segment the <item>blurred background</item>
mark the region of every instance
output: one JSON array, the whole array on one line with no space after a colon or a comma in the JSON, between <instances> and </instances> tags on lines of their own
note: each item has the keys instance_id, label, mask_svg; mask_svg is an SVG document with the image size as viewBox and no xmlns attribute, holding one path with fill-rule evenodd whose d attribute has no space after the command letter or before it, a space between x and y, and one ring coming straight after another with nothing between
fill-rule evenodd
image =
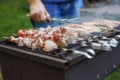
<instances>
[{"instance_id":1,"label":"blurred background","mask_svg":"<svg viewBox=\"0 0 120 80\"><path fill-rule=\"evenodd\" d=\"M26 4L26 0L0 0L0 40L2 40L4 36L5 37L9 36L13 34L16 34L19 29L25 29L32 28L32 26L30 22L29 17L28 17L25 15L29 13L29 8ZM81 21L85 21L99 19L107 19L120 21L120 0L84 0L84 6L80 9L81 15L80 13L81 17ZM117 70L113 73L107 77L106 78L105 80L120 80L120 69ZM2 80L2 75L0 72L0 80Z\"/></svg>"}]
</instances>

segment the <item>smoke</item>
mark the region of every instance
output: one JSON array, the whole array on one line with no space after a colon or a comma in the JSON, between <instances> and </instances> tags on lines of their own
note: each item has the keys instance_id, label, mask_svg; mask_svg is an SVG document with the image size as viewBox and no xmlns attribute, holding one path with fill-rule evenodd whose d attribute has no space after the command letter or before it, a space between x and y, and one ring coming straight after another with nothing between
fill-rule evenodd
<instances>
[{"instance_id":1,"label":"smoke","mask_svg":"<svg viewBox=\"0 0 120 80\"><path fill-rule=\"evenodd\" d=\"M120 0L113 0L110 4L106 4L106 5L103 3L101 3L97 4L97 7L91 8L82 8L81 11L81 21L85 22L83 21L89 21L97 19L107 19L120 21Z\"/></svg>"}]
</instances>

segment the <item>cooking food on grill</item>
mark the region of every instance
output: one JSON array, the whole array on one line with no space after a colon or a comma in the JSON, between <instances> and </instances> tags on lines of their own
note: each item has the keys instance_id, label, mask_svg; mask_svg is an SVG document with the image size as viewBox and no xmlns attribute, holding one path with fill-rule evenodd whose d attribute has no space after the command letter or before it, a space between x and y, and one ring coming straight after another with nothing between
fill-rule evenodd
<instances>
[{"instance_id":1,"label":"cooking food on grill","mask_svg":"<svg viewBox=\"0 0 120 80\"><path fill-rule=\"evenodd\" d=\"M67 24L69 25L65 26L65 28L70 30L73 31L77 32L79 36L80 37L84 38L88 38L89 35L94 32L101 32L101 28L99 27L93 26L89 25L91 26L87 25L89 26L85 25L87 26L80 24L82 25L74 24Z\"/></svg>"},{"instance_id":2,"label":"cooking food on grill","mask_svg":"<svg viewBox=\"0 0 120 80\"><path fill-rule=\"evenodd\" d=\"M33 50L41 48L45 51L49 52L50 51L58 48L59 47L65 47L70 43L76 39L77 39L78 36L77 33L73 32L75 31L68 30L65 28L59 27L61 28L54 28L56 29L48 27L47 28L43 29L45 28L41 28L38 30L33 29L25 30L19 30L18 33L18 38L16 38L12 36L9 38L9 41L16 43L18 46L27 46L28 48L32 48Z\"/></svg>"},{"instance_id":3,"label":"cooking food on grill","mask_svg":"<svg viewBox=\"0 0 120 80\"><path fill-rule=\"evenodd\" d=\"M42 47L44 51L49 52L53 50L58 48L56 43L54 41L50 40L46 40L45 42L44 40Z\"/></svg>"},{"instance_id":4,"label":"cooking food on grill","mask_svg":"<svg viewBox=\"0 0 120 80\"><path fill-rule=\"evenodd\" d=\"M31 29L19 30L18 33L17 38L13 36L10 36L9 39L10 42L14 42L15 43L19 46L25 46L32 49L32 50L41 49L47 52L49 52L58 48L62 48L68 46L70 44L76 42L74 41L81 39L79 38L88 39L91 35L91 33L97 32L101 33L103 29L101 28L106 28L106 30L113 30L113 28L118 27L116 26L120 25L120 22L115 21L103 20L100 21L96 20L96 21L81 23L83 24L69 24L58 27L51 28L49 25L47 28L39 28L38 30L36 29Z\"/></svg>"},{"instance_id":5,"label":"cooking food on grill","mask_svg":"<svg viewBox=\"0 0 120 80\"><path fill-rule=\"evenodd\" d=\"M94 26L103 28L107 28L107 29L111 30L116 27L120 25L120 22L116 21L108 20L95 20L90 22L85 22L81 25L88 26Z\"/></svg>"}]
</instances>

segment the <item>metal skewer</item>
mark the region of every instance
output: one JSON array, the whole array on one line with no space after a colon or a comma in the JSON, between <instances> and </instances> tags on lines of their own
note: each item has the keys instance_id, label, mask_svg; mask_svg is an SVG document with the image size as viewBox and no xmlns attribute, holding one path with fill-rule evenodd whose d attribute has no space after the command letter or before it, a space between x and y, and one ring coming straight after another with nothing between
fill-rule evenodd
<instances>
[{"instance_id":1,"label":"metal skewer","mask_svg":"<svg viewBox=\"0 0 120 80\"><path fill-rule=\"evenodd\" d=\"M9 39L9 37L4 36L1 38L8 39Z\"/></svg>"},{"instance_id":2,"label":"metal skewer","mask_svg":"<svg viewBox=\"0 0 120 80\"><path fill-rule=\"evenodd\" d=\"M92 49L86 49L86 51L80 51L82 50L78 51L80 50L70 49L64 48L61 50L65 51L70 52L74 54L80 54L85 56L90 59L92 59L95 55L95 51ZM89 53L89 54L88 55L88 53Z\"/></svg>"}]
</instances>

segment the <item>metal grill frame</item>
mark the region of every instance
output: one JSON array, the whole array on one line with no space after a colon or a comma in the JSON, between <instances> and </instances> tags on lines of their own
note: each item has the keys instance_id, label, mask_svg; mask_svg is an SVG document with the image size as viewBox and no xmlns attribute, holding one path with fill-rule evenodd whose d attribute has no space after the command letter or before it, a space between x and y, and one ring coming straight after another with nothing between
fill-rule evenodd
<instances>
[{"instance_id":1,"label":"metal grill frame","mask_svg":"<svg viewBox=\"0 0 120 80\"><path fill-rule=\"evenodd\" d=\"M109 52L100 52L92 59L88 59L83 56L80 56L76 58L73 59L75 60L66 60L53 57L41 54L39 54L29 51L18 48L16 48L12 46L1 44L0 45L0 56L1 66L3 78L5 80L102 80L107 76L120 67L120 46L119 44L117 48L113 48L113 50Z\"/></svg>"}]
</instances>

